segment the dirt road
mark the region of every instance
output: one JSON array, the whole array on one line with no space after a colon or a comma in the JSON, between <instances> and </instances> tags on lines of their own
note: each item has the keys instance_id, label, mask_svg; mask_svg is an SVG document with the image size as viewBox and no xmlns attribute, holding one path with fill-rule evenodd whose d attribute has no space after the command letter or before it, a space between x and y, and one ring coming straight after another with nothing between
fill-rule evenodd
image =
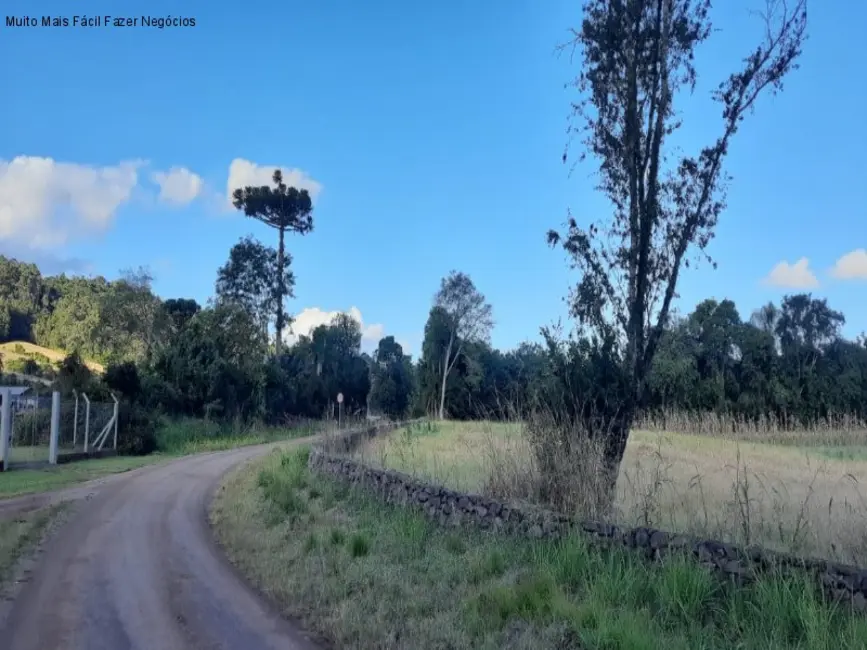
<instances>
[{"instance_id":1,"label":"dirt road","mask_svg":"<svg viewBox=\"0 0 867 650\"><path fill-rule=\"evenodd\" d=\"M317 647L252 591L224 557L214 541L207 520L207 505L223 474L235 464L267 451L269 447L255 447L189 457L168 464L145 468L93 488L90 496L79 501L68 521L49 540L29 581L22 588L0 623L0 647L10 650L220 650L309 650Z\"/></svg>"}]
</instances>

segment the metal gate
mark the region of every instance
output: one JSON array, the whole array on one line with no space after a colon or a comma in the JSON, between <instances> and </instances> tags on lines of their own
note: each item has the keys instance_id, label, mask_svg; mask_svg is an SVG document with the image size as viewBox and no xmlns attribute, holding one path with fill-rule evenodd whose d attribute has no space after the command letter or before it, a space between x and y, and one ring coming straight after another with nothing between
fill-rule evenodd
<instances>
[{"instance_id":1,"label":"metal gate","mask_svg":"<svg viewBox=\"0 0 867 650\"><path fill-rule=\"evenodd\" d=\"M45 465L49 462L50 454L51 419L52 407L52 392L46 388L33 387L19 397L10 399L9 415L11 420L8 443L6 449L6 468L16 468Z\"/></svg>"}]
</instances>

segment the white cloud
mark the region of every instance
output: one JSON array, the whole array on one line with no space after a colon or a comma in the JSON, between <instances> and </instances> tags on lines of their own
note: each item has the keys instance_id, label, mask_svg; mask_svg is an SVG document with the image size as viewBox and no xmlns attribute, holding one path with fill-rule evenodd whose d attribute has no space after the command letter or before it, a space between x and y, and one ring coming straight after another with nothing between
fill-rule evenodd
<instances>
[{"instance_id":1,"label":"white cloud","mask_svg":"<svg viewBox=\"0 0 867 650\"><path fill-rule=\"evenodd\" d=\"M831 271L831 275L836 278L844 280L860 279L867 280L867 249L861 248L852 251L844 255L837 260Z\"/></svg>"},{"instance_id":2,"label":"white cloud","mask_svg":"<svg viewBox=\"0 0 867 650\"><path fill-rule=\"evenodd\" d=\"M272 186L272 177L275 169L281 169L285 185L307 190L314 201L322 189L322 185L310 177L307 173L300 169L280 167L279 165L260 165L241 158L236 158L230 163L227 182L226 199L231 207L231 196L235 189L247 186Z\"/></svg>"},{"instance_id":3,"label":"white cloud","mask_svg":"<svg viewBox=\"0 0 867 650\"><path fill-rule=\"evenodd\" d=\"M139 161L126 161L114 166L102 167L58 162L50 158L20 156L10 161L0 160L0 241L9 241L35 249L46 249L64 244L72 234L83 231L103 231L109 227L119 207L129 200L138 181L138 168L143 164Z\"/></svg>"},{"instance_id":4,"label":"white cloud","mask_svg":"<svg viewBox=\"0 0 867 650\"><path fill-rule=\"evenodd\" d=\"M151 178L160 188L159 200L181 206L189 203L201 194L203 187L203 181L201 177L184 167L172 167L167 172L157 171L152 173Z\"/></svg>"},{"instance_id":5,"label":"white cloud","mask_svg":"<svg viewBox=\"0 0 867 650\"><path fill-rule=\"evenodd\" d=\"M809 268L809 261L807 257L803 257L793 264L784 261L778 262L764 280L764 284L777 287L795 289L806 289L818 287L819 283L814 273Z\"/></svg>"},{"instance_id":6,"label":"white cloud","mask_svg":"<svg viewBox=\"0 0 867 650\"><path fill-rule=\"evenodd\" d=\"M334 317L338 315L341 311L325 311L317 307L309 307L302 310L299 314L295 315L291 333L285 335L286 340L290 345L295 343L301 335L308 336L317 326L330 324ZM362 337L362 345L367 348L377 344L384 335L384 326L380 324L373 324L365 325L360 310L354 306L345 312L361 325Z\"/></svg>"}]
</instances>

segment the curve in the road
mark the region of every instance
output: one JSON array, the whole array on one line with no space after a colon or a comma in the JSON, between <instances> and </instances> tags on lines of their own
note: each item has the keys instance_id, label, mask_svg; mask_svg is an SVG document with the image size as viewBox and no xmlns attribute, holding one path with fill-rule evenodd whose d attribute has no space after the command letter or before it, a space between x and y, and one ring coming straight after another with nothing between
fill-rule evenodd
<instances>
[{"instance_id":1,"label":"curve in the road","mask_svg":"<svg viewBox=\"0 0 867 650\"><path fill-rule=\"evenodd\" d=\"M268 450L260 447L193 456L164 465L145 468L130 476L109 482L94 490L93 497L79 503L73 515L46 544L41 559L29 581L20 590L0 629L0 647L12 650L312 650L317 646L249 587L224 556L214 541L206 516L212 494L224 473L236 464Z\"/></svg>"}]
</instances>

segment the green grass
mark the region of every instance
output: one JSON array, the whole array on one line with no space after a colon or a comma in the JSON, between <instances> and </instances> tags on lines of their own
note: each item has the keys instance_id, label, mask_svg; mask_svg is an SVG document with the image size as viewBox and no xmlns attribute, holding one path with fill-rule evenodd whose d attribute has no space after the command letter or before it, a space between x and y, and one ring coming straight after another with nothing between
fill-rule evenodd
<instances>
[{"instance_id":1,"label":"green grass","mask_svg":"<svg viewBox=\"0 0 867 650\"><path fill-rule=\"evenodd\" d=\"M385 505L306 469L306 452L275 453L251 463L229 477L217 497L211 514L216 533L234 563L289 613L342 648L580 648L584 650L734 648L772 650L786 648L851 649L867 647L867 621L841 607L828 605L810 580L768 578L747 588L720 582L686 558L675 558L663 565L651 565L621 548L602 550L575 536L559 542L505 538L472 530L438 528L416 513ZM290 500L294 504L288 513L283 505Z\"/></svg>"},{"instance_id":2,"label":"green grass","mask_svg":"<svg viewBox=\"0 0 867 650\"><path fill-rule=\"evenodd\" d=\"M251 445L282 441L314 434L322 427L314 423L302 426L283 427L246 426L238 424L219 424L191 419L163 421L157 431L157 441L161 452L141 457L124 456L86 460L35 469L14 469L0 474L0 498L4 498L59 489L82 482L160 462L188 454L217 451ZM13 447L11 457L13 461L42 460L47 459L47 452L40 447Z\"/></svg>"},{"instance_id":3,"label":"green grass","mask_svg":"<svg viewBox=\"0 0 867 650\"><path fill-rule=\"evenodd\" d=\"M859 445L854 446L830 447L824 446L816 448L807 449L808 453L813 453L821 457L832 460L853 461L867 461L867 446Z\"/></svg>"},{"instance_id":4,"label":"green grass","mask_svg":"<svg viewBox=\"0 0 867 650\"><path fill-rule=\"evenodd\" d=\"M374 439L357 452L357 456L364 462L401 471L424 480L436 482L462 491L478 493L482 490L489 468L490 458L488 452L496 446L507 446L521 437L521 424L501 422L446 422L424 422L400 429L387 436Z\"/></svg>"},{"instance_id":5,"label":"green grass","mask_svg":"<svg viewBox=\"0 0 867 650\"><path fill-rule=\"evenodd\" d=\"M41 509L21 515L13 519L0 520L0 586L4 585L9 579L12 570L19 558L38 542L49 524L61 511L64 506L62 504Z\"/></svg>"},{"instance_id":6,"label":"green grass","mask_svg":"<svg viewBox=\"0 0 867 650\"><path fill-rule=\"evenodd\" d=\"M50 467L35 469L14 469L0 474L0 499L65 488L74 484L160 462L168 458L165 454L154 454L149 456L139 457L129 457L125 456L86 460Z\"/></svg>"},{"instance_id":7,"label":"green grass","mask_svg":"<svg viewBox=\"0 0 867 650\"><path fill-rule=\"evenodd\" d=\"M10 462L14 463L19 462L32 462L47 461L49 456L49 447L41 445L40 446L22 445L13 445L9 451L10 455Z\"/></svg>"},{"instance_id":8,"label":"green grass","mask_svg":"<svg viewBox=\"0 0 867 650\"><path fill-rule=\"evenodd\" d=\"M287 427L266 426L257 424L246 424L237 422L225 423L189 418L164 421L157 431L157 444L159 449L167 454L182 455L212 451L219 451L244 446L267 443L313 435L322 430L323 425L313 422Z\"/></svg>"}]
</instances>

